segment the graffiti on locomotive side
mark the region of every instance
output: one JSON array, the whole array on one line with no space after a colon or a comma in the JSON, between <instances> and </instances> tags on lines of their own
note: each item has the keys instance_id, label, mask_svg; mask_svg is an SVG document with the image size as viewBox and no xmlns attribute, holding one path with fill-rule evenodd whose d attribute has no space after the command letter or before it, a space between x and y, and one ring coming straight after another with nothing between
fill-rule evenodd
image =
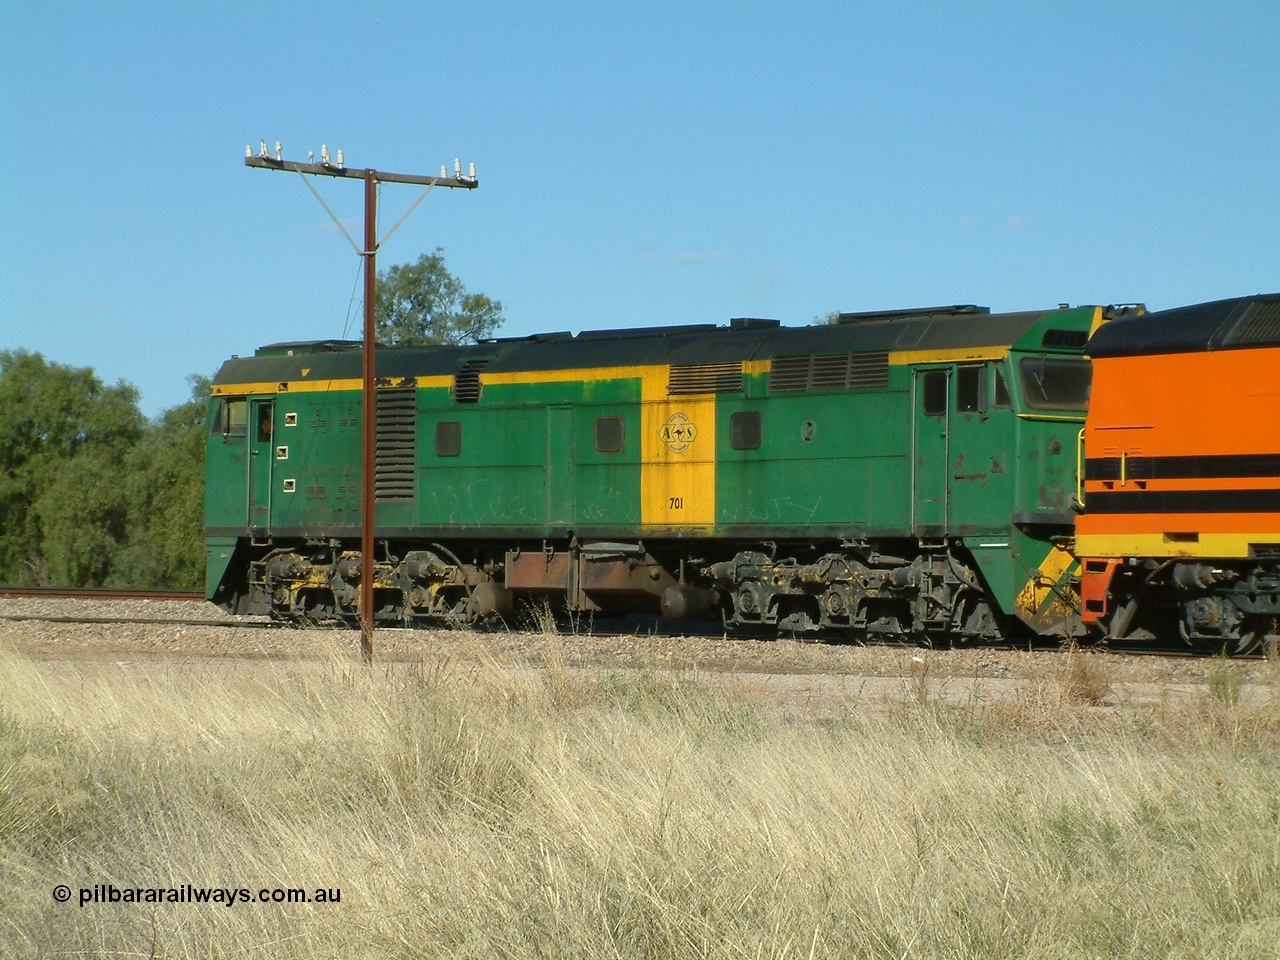
<instances>
[{"instance_id":1,"label":"graffiti on locomotive side","mask_svg":"<svg viewBox=\"0 0 1280 960\"><path fill-rule=\"evenodd\" d=\"M771 498L753 503L739 503L732 507L725 507L720 510L722 522L730 523L745 522L812 520L817 514L823 498L820 496L811 503L799 502L790 498Z\"/></svg>"},{"instance_id":2,"label":"graffiti on locomotive side","mask_svg":"<svg viewBox=\"0 0 1280 960\"><path fill-rule=\"evenodd\" d=\"M508 498L486 497L483 488L493 486L489 480L478 480L461 487L446 485L442 490L430 492L432 505L439 511L448 510L447 522L453 524L471 524L495 521L508 522L537 522L540 518L535 508L522 493Z\"/></svg>"},{"instance_id":3,"label":"graffiti on locomotive side","mask_svg":"<svg viewBox=\"0 0 1280 960\"><path fill-rule=\"evenodd\" d=\"M591 501L582 507L582 519L587 521L604 522L637 522L639 515L638 506L634 500L618 489L610 487L600 487Z\"/></svg>"}]
</instances>

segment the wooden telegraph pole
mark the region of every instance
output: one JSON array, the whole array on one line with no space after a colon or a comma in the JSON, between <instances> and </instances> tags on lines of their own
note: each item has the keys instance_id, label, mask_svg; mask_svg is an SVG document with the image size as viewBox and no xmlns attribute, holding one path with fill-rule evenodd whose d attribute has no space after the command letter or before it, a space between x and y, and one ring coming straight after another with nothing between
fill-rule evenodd
<instances>
[{"instance_id":1,"label":"wooden telegraph pole","mask_svg":"<svg viewBox=\"0 0 1280 960\"><path fill-rule=\"evenodd\" d=\"M268 152L266 142L262 141L257 156L246 146L245 166L298 173L360 256L364 258L363 405L360 593L359 606L362 657L366 664L372 664L374 624L374 579L376 420L376 347L375 324L376 252L433 188L439 186L472 190L478 187L474 164L470 165L468 175L463 175L460 162L455 159L454 176L448 177L443 166L439 177L379 172L373 169L350 169L345 166L342 150L332 159L326 146L322 146L320 163L315 163L313 154L306 163L282 160L280 143L276 142L274 154ZM365 190L364 246L358 246L309 180L308 175L363 179ZM425 190L381 240L377 239L376 224L377 186L380 182L424 185Z\"/></svg>"}]
</instances>

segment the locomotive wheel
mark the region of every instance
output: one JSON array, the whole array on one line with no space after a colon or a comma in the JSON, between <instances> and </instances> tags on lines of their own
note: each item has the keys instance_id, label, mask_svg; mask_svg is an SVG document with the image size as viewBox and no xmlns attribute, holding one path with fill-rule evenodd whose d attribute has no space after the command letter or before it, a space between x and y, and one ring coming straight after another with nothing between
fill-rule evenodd
<instances>
[{"instance_id":1,"label":"locomotive wheel","mask_svg":"<svg viewBox=\"0 0 1280 960\"><path fill-rule=\"evenodd\" d=\"M1268 616L1259 615L1246 618L1241 624L1239 639L1235 641L1231 652L1237 655L1250 654L1258 651L1264 644L1271 645L1280 644L1280 618Z\"/></svg>"}]
</instances>

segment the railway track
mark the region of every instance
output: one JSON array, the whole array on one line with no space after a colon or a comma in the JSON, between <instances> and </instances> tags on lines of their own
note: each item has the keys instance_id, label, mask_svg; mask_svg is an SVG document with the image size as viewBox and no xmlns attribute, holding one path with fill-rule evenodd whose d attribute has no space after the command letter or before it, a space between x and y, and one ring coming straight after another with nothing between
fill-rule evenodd
<instances>
[{"instance_id":1,"label":"railway track","mask_svg":"<svg viewBox=\"0 0 1280 960\"><path fill-rule=\"evenodd\" d=\"M172 625L176 626L266 629L280 628L285 625L277 621L208 619L170 617L160 618L79 616L53 615L34 613L26 614L0 614L0 620L11 621L31 621L73 624L119 624L142 625Z\"/></svg>"},{"instance_id":2,"label":"railway track","mask_svg":"<svg viewBox=\"0 0 1280 960\"><path fill-rule=\"evenodd\" d=\"M282 621L240 617L232 619L222 618L83 615L36 612L0 613L0 620L77 624L117 624L266 629L277 629L296 625ZM167 589L17 587L0 586L0 599L23 599L121 601L131 600L203 603L206 597L199 591ZM1124 655L1200 659L1208 656L1182 647L1163 646L1150 642L1115 646L1102 644L1089 648ZM630 624L620 630L597 629L573 630L580 636L603 639L634 631L635 625ZM687 630L660 630L656 633L672 638L699 635ZM1266 660L1265 652L1232 655L1231 660ZM1044 642L1032 645L1035 650L1050 651L1061 649L1057 644ZM986 647L992 650L1016 650L1024 647L1002 644ZM386 626L379 629L403 629Z\"/></svg>"},{"instance_id":3,"label":"railway track","mask_svg":"<svg viewBox=\"0 0 1280 960\"><path fill-rule=\"evenodd\" d=\"M29 587L18 587L0 586L0 598L34 598L57 599L188 601L196 602L206 600L202 591L167 589Z\"/></svg>"},{"instance_id":4,"label":"railway track","mask_svg":"<svg viewBox=\"0 0 1280 960\"><path fill-rule=\"evenodd\" d=\"M0 599L17 599L91 601L169 601L193 603L205 603L205 595L200 591L168 589L26 587L0 586ZM90 614L70 614L29 611L16 613L0 612L0 620L79 624L116 624L226 627L275 628L283 625L278 622L240 618L236 620L178 616L114 616Z\"/></svg>"}]
</instances>

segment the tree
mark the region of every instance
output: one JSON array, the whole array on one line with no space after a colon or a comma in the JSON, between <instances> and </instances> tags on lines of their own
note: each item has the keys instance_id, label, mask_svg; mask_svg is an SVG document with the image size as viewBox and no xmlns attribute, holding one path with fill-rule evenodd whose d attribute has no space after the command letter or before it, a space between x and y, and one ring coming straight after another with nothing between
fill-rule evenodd
<instances>
[{"instance_id":1,"label":"tree","mask_svg":"<svg viewBox=\"0 0 1280 960\"><path fill-rule=\"evenodd\" d=\"M192 400L165 411L150 424L137 408L138 390L123 382L106 387L91 368L75 368L47 362L40 354L0 351L0 584L78 586L199 587L204 579L203 480L205 430L210 378L192 376Z\"/></svg>"},{"instance_id":2,"label":"tree","mask_svg":"<svg viewBox=\"0 0 1280 960\"><path fill-rule=\"evenodd\" d=\"M480 294L469 294L460 280L450 274L444 265L443 248L437 248L432 254L422 254L415 263L395 266L378 273L375 306L375 320L378 342L396 346L412 346L474 342L490 337L504 321L501 302Z\"/></svg>"},{"instance_id":3,"label":"tree","mask_svg":"<svg viewBox=\"0 0 1280 960\"><path fill-rule=\"evenodd\" d=\"M18 584L101 585L108 577L118 544L126 537L129 504L124 485L128 452L143 434L147 422L137 408L138 390L125 382L106 387L91 368L74 368L46 361L41 355L18 351L0 351L0 582Z\"/></svg>"},{"instance_id":4,"label":"tree","mask_svg":"<svg viewBox=\"0 0 1280 960\"><path fill-rule=\"evenodd\" d=\"M211 378L193 374L187 378L191 388L191 400L162 412L147 428L141 441L132 449L128 462L129 499L132 516L127 538L111 576L113 581L126 585L194 589L203 586L205 569L204 517L204 471L207 416Z\"/></svg>"}]
</instances>

